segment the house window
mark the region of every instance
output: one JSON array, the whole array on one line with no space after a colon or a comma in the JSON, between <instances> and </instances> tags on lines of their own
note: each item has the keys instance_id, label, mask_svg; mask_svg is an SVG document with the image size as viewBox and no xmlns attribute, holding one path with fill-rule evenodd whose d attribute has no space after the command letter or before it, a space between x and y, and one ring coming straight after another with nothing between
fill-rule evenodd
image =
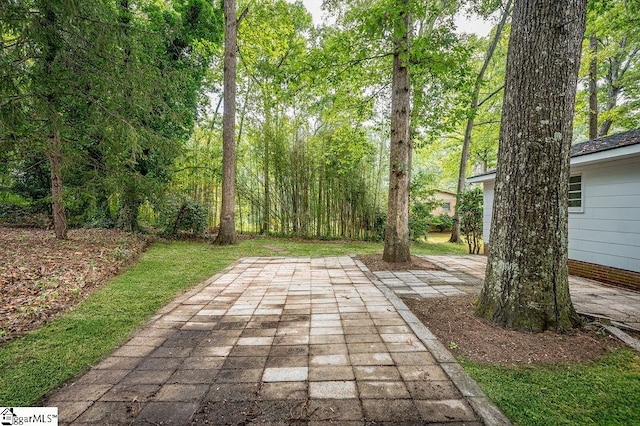
<instances>
[{"instance_id":1,"label":"house window","mask_svg":"<svg viewBox=\"0 0 640 426\"><path fill-rule=\"evenodd\" d=\"M582 179L582 175L574 175L570 177L569 183L568 198L568 208L569 212L583 212L583 202Z\"/></svg>"},{"instance_id":2,"label":"house window","mask_svg":"<svg viewBox=\"0 0 640 426\"><path fill-rule=\"evenodd\" d=\"M447 202L448 203L443 203L442 207L444 212L447 213L449 213L451 210L451 203Z\"/></svg>"}]
</instances>

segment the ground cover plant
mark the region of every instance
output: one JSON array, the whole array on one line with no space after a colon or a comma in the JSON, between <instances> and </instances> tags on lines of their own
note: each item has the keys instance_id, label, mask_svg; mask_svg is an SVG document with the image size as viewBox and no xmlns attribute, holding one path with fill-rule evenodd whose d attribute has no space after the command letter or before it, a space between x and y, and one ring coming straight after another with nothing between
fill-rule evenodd
<instances>
[{"instance_id":1,"label":"ground cover plant","mask_svg":"<svg viewBox=\"0 0 640 426\"><path fill-rule=\"evenodd\" d=\"M243 237L238 246L220 247L201 241L157 241L141 256L139 261L95 291L85 300L62 315L36 330L0 346L0 406L33 405L48 392L72 377L84 371L124 341L157 310L178 294L228 266L242 256L315 256L381 253L383 244L352 241L306 241L287 239ZM414 253L465 253L462 245L420 243L414 246ZM82 256L63 258L46 251L33 250L29 257L20 257L33 263L40 252L69 263L86 261ZM82 238L74 236L86 231L77 231L63 247L81 243ZM3 245L0 251L12 250L9 245ZM112 272L107 268L102 271L109 276ZM0 228L3 233L7 228Z\"/></svg>"}]
</instances>

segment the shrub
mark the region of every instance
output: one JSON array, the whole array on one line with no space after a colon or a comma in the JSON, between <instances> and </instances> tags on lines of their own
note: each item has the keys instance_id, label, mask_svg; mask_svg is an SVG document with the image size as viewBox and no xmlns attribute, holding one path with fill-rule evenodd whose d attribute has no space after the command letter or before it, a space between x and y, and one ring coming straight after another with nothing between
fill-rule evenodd
<instances>
[{"instance_id":1,"label":"shrub","mask_svg":"<svg viewBox=\"0 0 640 426\"><path fill-rule=\"evenodd\" d=\"M416 202L411 206L409 214L409 236L412 241L426 240L428 236L428 233L434 221L434 217L430 213L432 206L428 203L420 203Z\"/></svg>"},{"instance_id":2,"label":"shrub","mask_svg":"<svg viewBox=\"0 0 640 426\"><path fill-rule=\"evenodd\" d=\"M387 221L387 217L386 212L382 211L378 211L374 214L373 221L367 222L366 226L366 230L364 239L365 241L380 242L384 241L385 235L385 230Z\"/></svg>"},{"instance_id":3,"label":"shrub","mask_svg":"<svg viewBox=\"0 0 640 426\"><path fill-rule=\"evenodd\" d=\"M168 236L177 237L181 232L196 236L203 235L207 228L207 210L203 205L189 198L182 196L170 196L165 201L161 213L161 222L163 225L163 233Z\"/></svg>"},{"instance_id":4,"label":"shrub","mask_svg":"<svg viewBox=\"0 0 640 426\"><path fill-rule=\"evenodd\" d=\"M461 231L465 236L469 249L469 254L478 254L480 250L480 237L482 233L483 219L483 194L481 188L477 187L476 188L468 190L459 194L457 205L457 210L460 220Z\"/></svg>"},{"instance_id":5,"label":"shrub","mask_svg":"<svg viewBox=\"0 0 640 426\"><path fill-rule=\"evenodd\" d=\"M452 229L453 225L453 217L443 213L437 216L438 217L433 217L433 225L438 232L442 232L447 231Z\"/></svg>"},{"instance_id":6,"label":"shrub","mask_svg":"<svg viewBox=\"0 0 640 426\"><path fill-rule=\"evenodd\" d=\"M43 213L40 205L35 205L36 203L25 205L13 204L15 203L0 203L0 224L11 226L26 227L41 228L45 229L52 226L52 220L49 214Z\"/></svg>"}]
</instances>

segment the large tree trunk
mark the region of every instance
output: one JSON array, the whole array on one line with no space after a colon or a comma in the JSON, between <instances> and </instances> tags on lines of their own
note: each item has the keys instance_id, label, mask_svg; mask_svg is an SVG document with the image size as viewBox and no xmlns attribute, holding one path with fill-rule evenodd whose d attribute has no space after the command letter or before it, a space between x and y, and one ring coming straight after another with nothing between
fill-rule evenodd
<instances>
[{"instance_id":1,"label":"large tree trunk","mask_svg":"<svg viewBox=\"0 0 640 426\"><path fill-rule=\"evenodd\" d=\"M586 0L515 0L508 55L503 110L500 134L498 165L491 232L491 244L485 280L477 312L500 326L537 332L550 328L566 332L579 322L571 302L568 286L567 251L567 206L569 171L569 159L576 88L582 38L584 33Z\"/></svg>"},{"instance_id":2,"label":"large tree trunk","mask_svg":"<svg viewBox=\"0 0 640 426\"><path fill-rule=\"evenodd\" d=\"M222 194L222 203L220 225L216 243L223 245L236 244L235 213L235 139L236 83L237 48L237 28L235 0L224 0L225 24L224 82L223 141L223 171Z\"/></svg>"},{"instance_id":3,"label":"large tree trunk","mask_svg":"<svg viewBox=\"0 0 640 426\"><path fill-rule=\"evenodd\" d=\"M62 162L60 132L55 125L49 141L48 158L50 163L51 175L52 212L53 214L54 228L57 239L67 239L67 222L63 202L63 189L62 166ZM54 123L58 121L54 118Z\"/></svg>"},{"instance_id":4,"label":"large tree trunk","mask_svg":"<svg viewBox=\"0 0 640 426\"><path fill-rule=\"evenodd\" d=\"M407 0L401 0L401 6L404 12L401 22L397 24L394 42L391 131L390 164L388 210L383 259L388 262L405 262L410 260L408 220L410 161L411 157L410 124L410 88L408 64L409 36L409 18Z\"/></svg>"},{"instance_id":5,"label":"large tree trunk","mask_svg":"<svg viewBox=\"0 0 640 426\"><path fill-rule=\"evenodd\" d=\"M597 39L595 35L591 35L589 39L589 47L591 56L589 72L589 140L596 139L598 136L598 96L597 89L598 91L597 82L598 78L597 71Z\"/></svg>"},{"instance_id":6,"label":"large tree trunk","mask_svg":"<svg viewBox=\"0 0 640 426\"><path fill-rule=\"evenodd\" d=\"M491 60L502 34L503 28L510 13L512 0L508 0L504 7L504 11L498 24L492 41L487 51L481 68L477 76L474 89L471 100L470 111L471 112L467 120L462 149L456 194L458 198L465 189L467 167L471 141L471 135L474 125L475 117L479 102L479 96L486 70ZM454 216L454 221L451 236L449 241L453 243L457 243L461 242L460 219L456 209Z\"/></svg>"}]
</instances>

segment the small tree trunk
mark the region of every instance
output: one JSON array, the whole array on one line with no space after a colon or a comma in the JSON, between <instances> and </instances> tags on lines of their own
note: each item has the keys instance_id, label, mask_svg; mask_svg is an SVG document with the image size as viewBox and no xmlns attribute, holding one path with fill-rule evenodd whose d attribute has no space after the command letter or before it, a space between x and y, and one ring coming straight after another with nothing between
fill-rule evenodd
<instances>
[{"instance_id":1,"label":"small tree trunk","mask_svg":"<svg viewBox=\"0 0 640 426\"><path fill-rule=\"evenodd\" d=\"M614 56L608 59L608 72L606 77L607 91L607 101L603 111L609 112L613 110L617 105L618 98L622 89L618 84L620 76L620 68L621 64L619 58ZM608 118L601 123L597 136L602 137L608 134L613 122L612 118ZM621 49L625 48L627 41L626 37L618 44Z\"/></svg>"},{"instance_id":2,"label":"small tree trunk","mask_svg":"<svg viewBox=\"0 0 640 426\"><path fill-rule=\"evenodd\" d=\"M51 175L51 183L52 205L54 227L56 238L61 240L67 238L67 221L63 203L63 188L62 163L60 131L55 127L50 137L48 154L48 158L50 163ZM54 123L58 120L54 118Z\"/></svg>"},{"instance_id":3,"label":"small tree trunk","mask_svg":"<svg viewBox=\"0 0 640 426\"><path fill-rule=\"evenodd\" d=\"M272 124L271 121L271 115L270 108L265 104L265 122L263 136L264 143L263 164L263 179L264 185L263 200L263 210L262 221L260 231L261 234L270 233L270 175L269 171L270 145L270 139L272 134L271 129Z\"/></svg>"},{"instance_id":4,"label":"small tree trunk","mask_svg":"<svg viewBox=\"0 0 640 426\"><path fill-rule=\"evenodd\" d=\"M569 155L578 71L585 20L586 0L515 0L512 28L507 61L504 102L499 144L498 165L491 232L491 244L484 286L481 293L477 313L504 327L539 332L549 328L567 332L579 322L569 295L567 260Z\"/></svg>"},{"instance_id":5,"label":"small tree trunk","mask_svg":"<svg viewBox=\"0 0 640 426\"><path fill-rule=\"evenodd\" d=\"M589 45L591 57L589 73L589 140L596 139L598 136L598 114L597 81L598 77L597 72L597 39L595 35L591 35L589 39Z\"/></svg>"},{"instance_id":6,"label":"small tree trunk","mask_svg":"<svg viewBox=\"0 0 640 426\"><path fill-rule=\"evenodd\" d=\"M141 229L138 222L139 210L142 202L138 193L135 179L132 177L130 182L126 184L121 195L119 216L118 219L118 227L127 232L137 232Z\"/></svg>"},{"instance_id":7,"label":"small tree trunk","mask_svg":"<svg viewBox=\"0 0 640 426\"><path fill-rule=\"evenodd\" d=\"M394 45L393 70L390 163L388 213L383 258L386 262L405 262L410 261L408 218L409 201L410 153L411 149L410 132L410 88L408 64L409 38L410 27L407 0L401 0L403 11L402 21L397 23Z\"/></svg>"},{"instance_id":8,"label":"small tree trunk","mask_svg":"<svg viewBox=\"0 0 640 426\"><path fill-rule=\"evenodd\" d=\"M223 141L223 171L222 194L222 203L220 225L216 243L223 245L235 244L237 240L235 224L235 141L236 83L237 47L237 28L235 0L224 0L225 22L224 82Z\"/></svg>"},{"instance_id":9,"label":"small tree trunk","mask_svg":"<svg viewBox=\"0 0 640 426\"><path fill-rule=\"evenodd\" d=\"M494 36L485 56L483 64L477 76L473 93L471 98L470 113L466 126L461 156L457 187L457 197L465 190L466 176L471 140L471 135L474 125L475 116L478 105L479 96L485 72L491 60L501 36L503 28L510 13L511 7L511 0L508 0L500 20L496 28ZM449 241L453 243L457 243L461 242L460 233L460 219L456 209L454 213L454 219L451 236Z\"/></svg>"},{"instance_id":10,"label":"small tree trunk","mask_svg":"<svg viewBox=\"0 0 640 426\"><path fill-rule=\"evenodd\" d=\"M62 114L57 113L59 102L54 89L50 88L49 92L45 95L47 109L53 113L50 116L50 132L48 144L48 148L46 152L50 165L52 211L56 238L61 240L67 238L67 222L63 202L62 154L60 127L61 126ZM53 8L46 4L43 9L44 15L42 22L44 29L49 35L45 51L45 68L48 75L54 74L53 67L60 47L57 40L55 29L55 25L57 18L56 13Z\"/></svg>"}]
</instances>

